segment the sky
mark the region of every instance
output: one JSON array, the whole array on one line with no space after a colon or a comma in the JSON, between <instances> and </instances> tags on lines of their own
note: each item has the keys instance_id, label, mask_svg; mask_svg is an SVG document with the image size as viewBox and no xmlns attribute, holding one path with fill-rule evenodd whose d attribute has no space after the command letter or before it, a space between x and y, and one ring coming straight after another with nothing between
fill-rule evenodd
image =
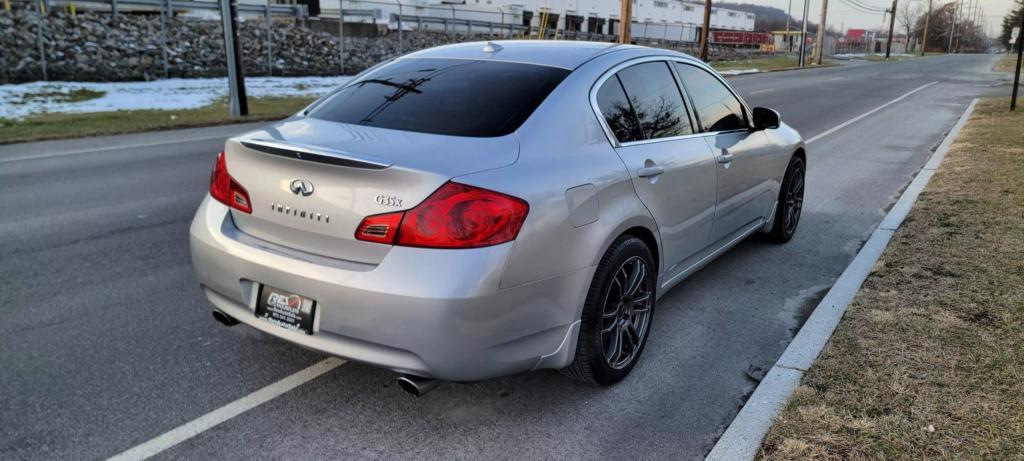
<instances>
[{"instance_id":1,"label":"sky","mask_svg":"<svg viewBox=\"0 0 1024 461\"><path fill-rule=\"evenodd\" d=\"M882 26L882 14L874 14L861 12L850 6L843 0L829 0L827 24L837 30L842 25L843 29L856 28L874 29ZM963 0L966 4L972 1L981 9L988 24L988 33L995 36L999 34L1003 18L1011 9L1013 5L1013 0ZM741 2L765 4L785 10L789 7L790 0L735 0ZM811 22L818 22L821 9L821 0L810 0L809 15ZM859 3L880 9L887 9L891 7L891 2L884 0L855 0ZM804 0L792 0L792 16L798 18L802 15ZM912 4L919 5L922 9L927 8L928 0L910 0ZM935 8L952 0L932 0ZM907 0L898 0L900 5ZM888 25L888 18L886 18L886 28ZM897 6L898 11L902 6Z\"/></svg>"}]
</instances>

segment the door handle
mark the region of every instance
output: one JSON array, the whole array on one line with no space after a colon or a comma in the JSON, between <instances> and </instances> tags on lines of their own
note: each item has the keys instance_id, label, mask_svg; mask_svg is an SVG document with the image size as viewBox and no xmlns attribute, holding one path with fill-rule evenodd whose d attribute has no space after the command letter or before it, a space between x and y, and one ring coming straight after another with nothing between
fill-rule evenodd
<instances>
[{"instance_id":1,"label":"door handle","mask_svg":"<svg viewBox=\"0 0 1024 461\"><path fill-rule=\"evenodd\" d=\"M722 154L717 157L718 164L719 163L724 164L728 164L732 162L734 158L734 155L727 152L727 151L723 150Z\"/></svg>"},{"instance_id":2,"label":"door handle","mask_svg":"<svg viewBox=\"0 0 1024 461\"><path fill-rule=\"evenodd\" d=\"M656 177L664 172L664 168L661 166L649 166L638 169L638 176L642 178Z\"/></svg>"}]
</instances>

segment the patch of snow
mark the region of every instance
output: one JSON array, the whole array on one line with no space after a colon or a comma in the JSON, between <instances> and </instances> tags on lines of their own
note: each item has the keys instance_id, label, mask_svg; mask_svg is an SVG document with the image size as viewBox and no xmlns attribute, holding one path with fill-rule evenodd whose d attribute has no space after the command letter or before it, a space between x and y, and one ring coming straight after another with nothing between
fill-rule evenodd
<instances>
[{"instance_id":1,"label":"patch of snow","mask_svg":"<svg viewBox=\"0 0 1024 461\"><path fill-rule=\"evenodd\" d=\"M719 71L720 75L730 76L747 74L756 73L762 72L756 68L752 69L745 69L727 70Z\"/></svg>"},{"instance_id":2,"label":"patch of snow","mask_svg":"<svg viewBox=\"0 0 1024 461\"><path fill-rule=\"evenodd\" d=\"M171 79L146 82L126 82L104 83L82 82L35 82L23 84L0 85L0 118L19 119L42 113L82 113L125 110L141 110L146 109L169 110L191 109L206 106L228 95L227 78L203 78L199 79ZM246 77L246 94L251 97L284 96L321 96L336 88L352 77ZM68 102L59 96L40 96L53 93L68 94L81 88L104 93L100 98L77 102Z\"/></svg>"},{"instance_id":3,"label":"patch of snow","mask_svg":"<svg viewBox=\"0 0 1024 461\"><path fill-rule=\"evenodd\" d=\"M869 56L884 56L884 53L842 53L831 56L835 59L843 60L854 59L865 59ZM891 52L889 57L915 57L916 55L912 54Z\"/></svg>"}]
</instances>

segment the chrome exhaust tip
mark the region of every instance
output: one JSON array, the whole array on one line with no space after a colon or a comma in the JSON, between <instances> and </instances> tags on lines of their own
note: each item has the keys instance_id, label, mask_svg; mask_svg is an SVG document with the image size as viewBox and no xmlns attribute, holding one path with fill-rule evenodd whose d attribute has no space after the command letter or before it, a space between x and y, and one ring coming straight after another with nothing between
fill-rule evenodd
<instances>
[{"instance_id":1,"label":"chrome exhaust tip","mask_svg":"<svg viewBox=\"0 0 1024 461\"><path fill-rule=\"evenodd\" d=\"M239 323L236 319L219 310L214 309L212 312L214 319L226 326L230 327L235 325Z\"/></svg>"},{"instance_id":2,"label":"chrome exhaust tip","mask_svg":"<svg viewBox=\"0 0 1024 461\"><path fill-rule=\"evenodd\" d=\"M401 375L396 380L397 384L406 392L418 398L437 387L440 381L434 379L408 375Z\"/></svg>"}]
</instances>

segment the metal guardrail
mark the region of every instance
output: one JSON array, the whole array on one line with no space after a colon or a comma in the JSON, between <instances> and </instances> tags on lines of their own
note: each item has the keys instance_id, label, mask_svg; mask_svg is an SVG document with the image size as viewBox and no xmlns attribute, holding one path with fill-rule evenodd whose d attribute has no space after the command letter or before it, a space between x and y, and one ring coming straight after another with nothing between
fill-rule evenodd
<instances>
[{"instance_id":1,"label":"metal guardrail","mask_svg":"<svg viewBox=\"0 0 1024 461\"><path fill-rule=\"evenodd\" d=\"M166 11L197 10L215 11L219 13L221 8L219 1L175 0L88 0L84 1L62 0L39 0L38 4L42 7L44 13L55 7L67 7L73 5L77 10L94 11L107 11L113 14L121 14L121 7L144 7L148 10L155 11L162 10ZM237 6L238 10L247 13L264 14L269 10L272 15L299 18L308 17L306 5L288 5L267 3L262 5L238 2ZM22 3L35 10L39 9L35 1L11 2L14 3Z\"/></svg>"}]
</instances>

